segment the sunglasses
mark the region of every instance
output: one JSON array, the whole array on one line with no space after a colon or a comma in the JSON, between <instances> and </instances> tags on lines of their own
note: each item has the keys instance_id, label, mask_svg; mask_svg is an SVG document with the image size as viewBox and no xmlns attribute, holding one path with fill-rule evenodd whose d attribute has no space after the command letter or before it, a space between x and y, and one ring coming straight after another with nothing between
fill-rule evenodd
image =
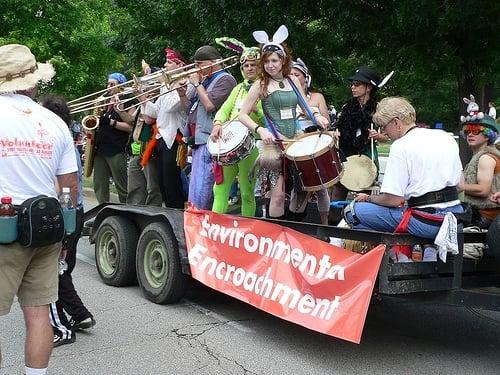
<instances>
[{"instance_id":1,"label":"sunglasses","mask_svg":"<svg viewBox=\"0 0 500 375\"><path fill-rule=\"evenodd\" d=\"M465 135L470 135L468 134L477 135L483 133L486 129L484 126L478 125L467 125L463 127L463 131Z\"/></svg>"}]
</instances>

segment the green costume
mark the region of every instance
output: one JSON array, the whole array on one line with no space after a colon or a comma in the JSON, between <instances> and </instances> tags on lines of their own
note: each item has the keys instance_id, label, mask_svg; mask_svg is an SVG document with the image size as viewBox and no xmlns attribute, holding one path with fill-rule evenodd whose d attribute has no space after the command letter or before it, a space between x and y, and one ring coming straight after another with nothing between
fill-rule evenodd
<instances>
[{"instance_id":1,"label":"green costume","mask_svg":"<svg viewBox=\"0 0 500 375\"><path fill-rule=\"evenodd\" d=\"M256 178L249 179L249 172L253 167L258 155L258 151L256 146L248 156L236 164L222 167L223 175L223 182L220 184L214 184L213 190L214 196L212 211L219 213L227 213L230 188L238 174L241 197L241 214L244 216L254 216L256 207L254 192ZM228 98L216 114L214 122L218 121L223 123L229 120L237 119L241 107L246 97L251 86L249 82L245 80L234 88ZM253 112L249 115L255 123L263 124L263 113L260 101L257 104L257 113Z\"/></svg>"}]
</instances>

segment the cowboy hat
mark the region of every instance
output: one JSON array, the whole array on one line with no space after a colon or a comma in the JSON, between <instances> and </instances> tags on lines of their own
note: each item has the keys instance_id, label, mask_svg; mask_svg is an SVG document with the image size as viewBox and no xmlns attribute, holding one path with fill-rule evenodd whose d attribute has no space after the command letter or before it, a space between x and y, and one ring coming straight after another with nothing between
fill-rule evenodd
<instances>
[{"instance_id":1,"label":"cowboy hat","mask_svg":"<svg viewBox=\"0 0 500 375\"><path fill-rule=\"evenodd\" d=\"M35 87L39 81L49 81L55 76L55 71L53 67L50 63L37 63L35 57L31 52L29 48L23 45L15 44L0 46L0 92L10 92L29 89Z\"/></svg>"}]
</instances>

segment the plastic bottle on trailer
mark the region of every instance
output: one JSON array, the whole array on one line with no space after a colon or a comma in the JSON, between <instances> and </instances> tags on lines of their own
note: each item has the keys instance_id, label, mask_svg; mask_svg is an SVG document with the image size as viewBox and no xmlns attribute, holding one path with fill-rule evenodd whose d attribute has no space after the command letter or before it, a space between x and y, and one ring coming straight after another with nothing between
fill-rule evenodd
<instances>
[{"instance_id":1,"label":"plastic bottle on trailer","mask_svg":"<svg viewBox=\"0 0 500 375\"><path fill-rule=\"evenodd\" d=\"M412 249L411 257L414 262L421 262L423 257L423 249L421 245L417 244L418 245L414 245Z\"/></svg>"}]
</instances>

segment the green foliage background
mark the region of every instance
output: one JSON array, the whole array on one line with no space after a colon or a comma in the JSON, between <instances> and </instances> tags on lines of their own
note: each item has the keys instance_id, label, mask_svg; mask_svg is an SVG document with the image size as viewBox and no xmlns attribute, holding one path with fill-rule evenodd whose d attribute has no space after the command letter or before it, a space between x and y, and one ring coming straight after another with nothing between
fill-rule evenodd
<instances>
[{"instance_id":1,"label":"green foliage background","mask_svg":"<svg viewBox=\"0 0 500 375\"><path fill-rule=\"evenodd\" d=\"M350 97L350 89L344 78L350 75L361 65L370 65L383 75L394 69L397 73L379 95L401 95L409 98L417 108L418 120L431 124L441 120L449 130L456 130L458 115L466 109L460 98L473 93L484 111L489 100L498 102L495 90L499 79L500 39L498 31L500 4L497 0L354 0L332 1L263 0L259 1L237 0L164 0L157 2L138 0L4 0L0 25L0 44L19 43L28 45L40 61L51 59L57 70L55 82L48 90L57 92L71 99L102 88L109 72L119 70L128 74L140 72L140 60L144 59L154 66L163 65L163 47L170 46L178 49L189 59L202 44L214 44L215 37L224 36L234 37L249 45L255 44L250 34L255 30L266 30L271 36L280 24L286 24L290 33L288 43L295 57L301 57L312 71L314 87L325 94L329 103L338 109Z\"/></svg>"}]
</instances>

